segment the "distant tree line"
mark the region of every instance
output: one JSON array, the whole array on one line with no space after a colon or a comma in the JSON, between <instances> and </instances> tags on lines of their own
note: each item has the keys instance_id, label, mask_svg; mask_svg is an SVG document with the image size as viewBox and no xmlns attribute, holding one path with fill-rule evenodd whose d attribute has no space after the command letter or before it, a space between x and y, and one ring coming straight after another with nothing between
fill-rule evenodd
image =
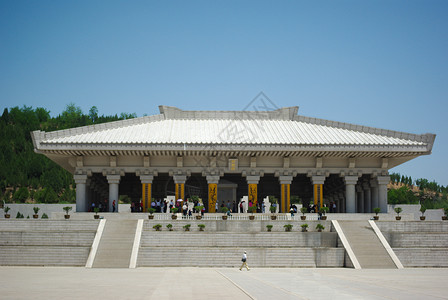
<instances>
[{"instance_id":1,"label":"distant tree line","mask_svg":"<svg viewBox=\"0 0 448 300\"><path fill-rule=\"evenodd\" d=\"M396 189L393 188L388 190L388 204L420 204L429 209L448 207L448 201L447 196L448 190L448 186L443 186L438 184L434 181L430 182L426 179L421 178L413 181L411 177L405 176L398 173L390 173L391 182L395 184L402 184L404 185ZM418 191L413 190L414 186L418 187Z\"/></svg>"},{"instance_id":2,"label":"distant tree line","mask_svg":"<svg viewBox=\"0 0 448 300\"><path fill-rule=\"evenodd\" d=\"M71 102L62 113L55 117L51 117L47 109L39 107L35 109L29 106L5 108L0 120L0 199L6 202L13 201L19 203L29 202L48 203L68 202L72 204L75 200L75 184L72 175L61 167L43 155L35 154L30 132L35 130L52 131L96 124L126 119L135 118L136 114L123 113L111 116L98 115L98 110L95 105L90 109L88 114L84 114L80 108Z\"/></svg>"}]
</instances>

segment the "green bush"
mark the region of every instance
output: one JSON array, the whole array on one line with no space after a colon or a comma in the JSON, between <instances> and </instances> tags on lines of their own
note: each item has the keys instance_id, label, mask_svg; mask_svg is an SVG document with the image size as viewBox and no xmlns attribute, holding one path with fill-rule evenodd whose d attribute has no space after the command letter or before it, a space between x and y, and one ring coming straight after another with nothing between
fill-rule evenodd
<instances>
[{"instance_id":1,"label":"green bush","mask_svg":"<svg viewBox=\"0 0 448 300\"><path fill-rule=\"evenodd\" d=\"M15 192L13 197L15 201L17 201L21 203L23 203L27 200L29 196L29 192L27 188L25 187L21 187Z\"/></svg>"},{"instance_id":2,"label":"green bush","mask_svg":"<svg viewBox=\"0 0 448 300\"><path fill-rule=\"evenodd\" d=\"M48 215L45 213L43 213L41 217L41 219L48 219Z\"/></svg>"}]
</instances>

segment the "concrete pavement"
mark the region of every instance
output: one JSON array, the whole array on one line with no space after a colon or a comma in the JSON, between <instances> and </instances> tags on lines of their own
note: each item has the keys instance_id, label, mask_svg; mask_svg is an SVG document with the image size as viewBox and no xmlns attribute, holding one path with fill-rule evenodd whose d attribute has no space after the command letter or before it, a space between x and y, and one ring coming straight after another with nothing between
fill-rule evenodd
<instances>
[{"instance_id":1,"label":"concrete pavement","mask_svg":"<svg viewBox=\"0 0 448 300\"><path fill-rule=\"evenodd\" d=\"M337 299L447 299L448 269L424 269L378 270L280 268L253 268L249 271L240 271L236 268L148 268L126 269L90 269L75 267L0 267L0 299L7 299L168 299Z\"/></svg>"}]
</instances>

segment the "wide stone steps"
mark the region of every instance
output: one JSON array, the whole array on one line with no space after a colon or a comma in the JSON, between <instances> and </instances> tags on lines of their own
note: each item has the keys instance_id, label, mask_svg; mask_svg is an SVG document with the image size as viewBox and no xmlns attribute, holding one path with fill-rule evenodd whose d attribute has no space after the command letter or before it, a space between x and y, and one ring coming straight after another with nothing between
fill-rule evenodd
<instances>
[{"instance_id":1,"label":"wide stone steps","mask_svg":"<svg viewBox=\"0 0 448 300\"><path fill-rule=\"evenodd\" d=\"M84 266L90 250L90 247L68 247L46 246L2 246L0 249L0 265L9 266L7 265L22 266Z\"/></svg>"},{"instance_id":2,"label":"wide stone steps","mask_svg":"<svg viewBox=\"0 0 448 300\"><path fill-rule=\"evenodd\" d=\"M87 221L51 220L4 220L0 221L0 265L41 266L80 266L85 265L99 222L95 220Z\"/></svg>"},{"instance_id":3,"label":"wide stone steps","mask_svg":"<svg viewBox=\"0 0 448 300\"><path fill-rule=\"evenodd\" d=\"M448 248L448 233L437 233L431 232L423 233L419 232L415 233L411 232L410 233L404 232L399 232L390 234L389 243L392 248Z\"/></svg>"},{"instance_id":4,"label":"wide stone steps","mask_svg":"<svg viewBox=\"0 0 448 300\"><path fill-rule=\"evenodd\" d=\"M77 246L90 247L95 236L95 232L79 232L73 231L69 232L65 231L61 232L51 231L47 232L39 231L35 231L17 232L9 231L7 232L0 232L0 246Z\"/></svg>"},{"instance_id":5,"label":"wide stone steps","mask_svg":"<svg viewBox=\"0 0 448 300\"><path fill-rule=\"evenodd\" d=\"M138 266L182 266L213 267L233 267L241 265L241 258L243 251L247 251L248 255L248 263L250 267L319 267L323 266L328 267L343 267L343 263L344 249L338 248L254 248L246 247L242 248L230 247L221 248L213 247L145 247L140 249L138 260Z\"/></svg>"},{"instance_id":6,"label":"wide stone steps","mask_svg":"<svg viewBox=\"0 0 448 300\"><path fill-rule=\"evenodd\" d=\"M392 248L401 262L404 266L409 268L416 267L435 267L448 268L448 248L425 248L420 247L416 248Z\"/></svg>"},{"instance_id":7,"label":"wide stone steps","mask_svg":"<svg viewBox=\"0 0 448 300\"><path fill-rule=\"evenodd\" d=\"M281 232L271 233L267 232L257 233L235 233L213 232L153 232L144 231L142 234L141 247L151 246L166 247L174 247L178 246L193 247L285 247L336 247L337 233L331 232L324 232L320 233L316 232Z\"/></svg>"},{"instance_id":8,"label":"wide stone steps","mask_svg":"<svg viewBox=\"0 0 448 300\"><path fill-rule=\"evenodd\" d=\"M367 221L340 221L339 223L358 261L362 268L375 268L377 269L390 268L394 269L396 266L377 236L376 235L373 229Z\"/></svg>"}]
</instances>

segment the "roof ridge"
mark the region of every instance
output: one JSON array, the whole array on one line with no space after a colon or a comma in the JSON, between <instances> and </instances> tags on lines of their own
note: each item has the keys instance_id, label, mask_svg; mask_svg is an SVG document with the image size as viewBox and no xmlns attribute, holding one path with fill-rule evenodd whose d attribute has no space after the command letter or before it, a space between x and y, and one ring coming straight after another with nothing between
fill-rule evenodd
<instances>
[{"instance_id":1,"label":"roof ridge","mask_svg":"<svg viewBox=\"0 0 448 300\"><path fill-rule=\"evenodd\" d=\"M294 118L295 122L296 121L308 123L318 125L328 126L328 127L344 129L365 133L401 139L414 141L419 142L427 143L432 145L435 139L435 134L428 133L422 134L416 134L379 128L367 126L360 125L351 123L342 122L323 119L299 115Z\"/></svg>"}]
</instances>

